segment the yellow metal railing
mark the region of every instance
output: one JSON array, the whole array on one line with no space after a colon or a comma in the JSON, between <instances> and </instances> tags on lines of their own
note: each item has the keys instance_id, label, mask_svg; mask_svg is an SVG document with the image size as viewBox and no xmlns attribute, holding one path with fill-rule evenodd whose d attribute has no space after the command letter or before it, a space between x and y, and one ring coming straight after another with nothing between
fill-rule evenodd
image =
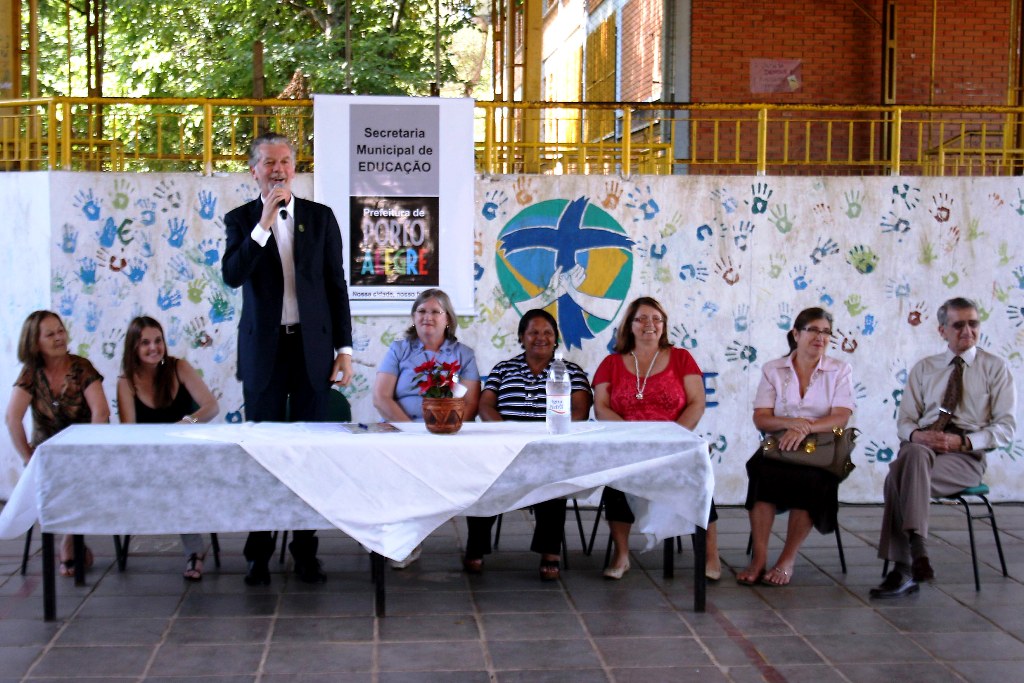
<instances>
[{"instance_id":1,"label":"yellow metal railing","mask_svg":"<svg viewBox=\"0 0 1024 683\"><path fill-rule=\"evenodd\" d=\"M881 106L622 103L519 103L477 102L475 113L475 163L479 173L609 174L706 174L1015 175L1024 172L1024 107ZM40 98L0 101L0 168L10 170L198 171L204 173L245 170L250 140L265 129L284 132L298 143L300 169L312 169L313 112L311 100Z\"/></svg>"},{"instance_id":2,"label":"yellow metal railing","mask_svg":"<svg viewBox=\"0 0 1024 683\"><path fill-rule=\"evenodd\" d=\"M308 100L285 100L82 98L41 98L0 101L0 168L26 170L41 169L130 171L134 170L191 171L213 172L245 169L249 146L254 136L268 129L286 132L298 145L298 162L309 167L312 162L312 102Z\"/></svg>"}]
</instances>

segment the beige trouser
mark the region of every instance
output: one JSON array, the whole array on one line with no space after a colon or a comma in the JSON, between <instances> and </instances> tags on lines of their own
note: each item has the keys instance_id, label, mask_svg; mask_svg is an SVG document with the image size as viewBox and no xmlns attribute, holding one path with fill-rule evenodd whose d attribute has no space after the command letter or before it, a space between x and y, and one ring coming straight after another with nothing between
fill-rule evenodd
<instances>
[{"instance_id":1,"label":"beige trouser","mask_svg":"<svg viewBox=\"0 0 1024 683\"><path fill-rule=\"evenodd\" d=\"M986 468L984 456L979 460L967 453L949 453L937 454L927 446L903 441L897 457L891 464L884 485L884 508L878 554L879 558L909 565L912 561L910 550L909 531L927 538L930 500L932 496L948 495L979 484Z\"/></svg>"}]
</instances>

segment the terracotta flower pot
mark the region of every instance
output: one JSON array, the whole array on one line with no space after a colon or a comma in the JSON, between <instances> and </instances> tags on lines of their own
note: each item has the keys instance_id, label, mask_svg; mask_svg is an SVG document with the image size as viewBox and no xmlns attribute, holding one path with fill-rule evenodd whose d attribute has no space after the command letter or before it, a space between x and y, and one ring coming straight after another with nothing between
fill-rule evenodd
<instances>
[{"instance_id":1,"label":"terracotta flower pot","mask_svg":"<svg viewBox=\"0 0 1024 683\"><path fill-rule=\"evenodd\" d=\"M465 405L464 398L424 398L422 402L423 418L428 431L438 434L454 434L462 428Z\"/></svg>"}]
</instances>

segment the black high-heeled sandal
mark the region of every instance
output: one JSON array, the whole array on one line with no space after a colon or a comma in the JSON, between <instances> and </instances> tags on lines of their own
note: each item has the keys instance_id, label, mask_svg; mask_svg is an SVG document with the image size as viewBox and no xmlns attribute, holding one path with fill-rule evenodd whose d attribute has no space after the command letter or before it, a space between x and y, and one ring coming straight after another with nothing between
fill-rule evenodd
<instances>
[{"instance_id":1,"label":"black high-heeled sandal","mask_svg":"<svg viewBox=\"0 0 1024 683\"><path fill-rule=\"evenodd\" d=\"M191 582L198 582L202 580L202 563L204 558L199 556L195 553L192 553L189 557L186 564L186 568L183 574L184 579Z\"/></svg>"}]
</instances>

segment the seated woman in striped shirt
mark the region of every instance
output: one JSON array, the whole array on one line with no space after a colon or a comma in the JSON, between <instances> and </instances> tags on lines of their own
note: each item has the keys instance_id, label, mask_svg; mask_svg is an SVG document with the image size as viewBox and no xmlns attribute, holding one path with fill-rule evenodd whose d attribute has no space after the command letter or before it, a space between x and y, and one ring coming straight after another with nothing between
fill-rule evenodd
<instances>
[{"instance_id":1,"label":"seated woman in striped shirt","mask_svg":"<svg viewBox=\"0 0 1024 683\"><path fill-rule=\"evenodd\" d=\"M479 402L479 414L483 421L544 421L546 409L545 386L549 367L558 344L559 333L557 323L552 315L541 309L533 309L523 314L518 327L518 338L524 352L515 357L497 364L487 378ZM531 549L541 554L540 579L547 581L558 580L566 501L560 498L534 505L535 527ZM469 517L466 550L463 565L467 572L477 574L483 570L483 555L491 553L491 529L496 518ZM592 402L592 391L585 372L576 364L565 360L571 381L571 411L573 421L584 421L588 418Z\"/></svg>"}]
</instances>

